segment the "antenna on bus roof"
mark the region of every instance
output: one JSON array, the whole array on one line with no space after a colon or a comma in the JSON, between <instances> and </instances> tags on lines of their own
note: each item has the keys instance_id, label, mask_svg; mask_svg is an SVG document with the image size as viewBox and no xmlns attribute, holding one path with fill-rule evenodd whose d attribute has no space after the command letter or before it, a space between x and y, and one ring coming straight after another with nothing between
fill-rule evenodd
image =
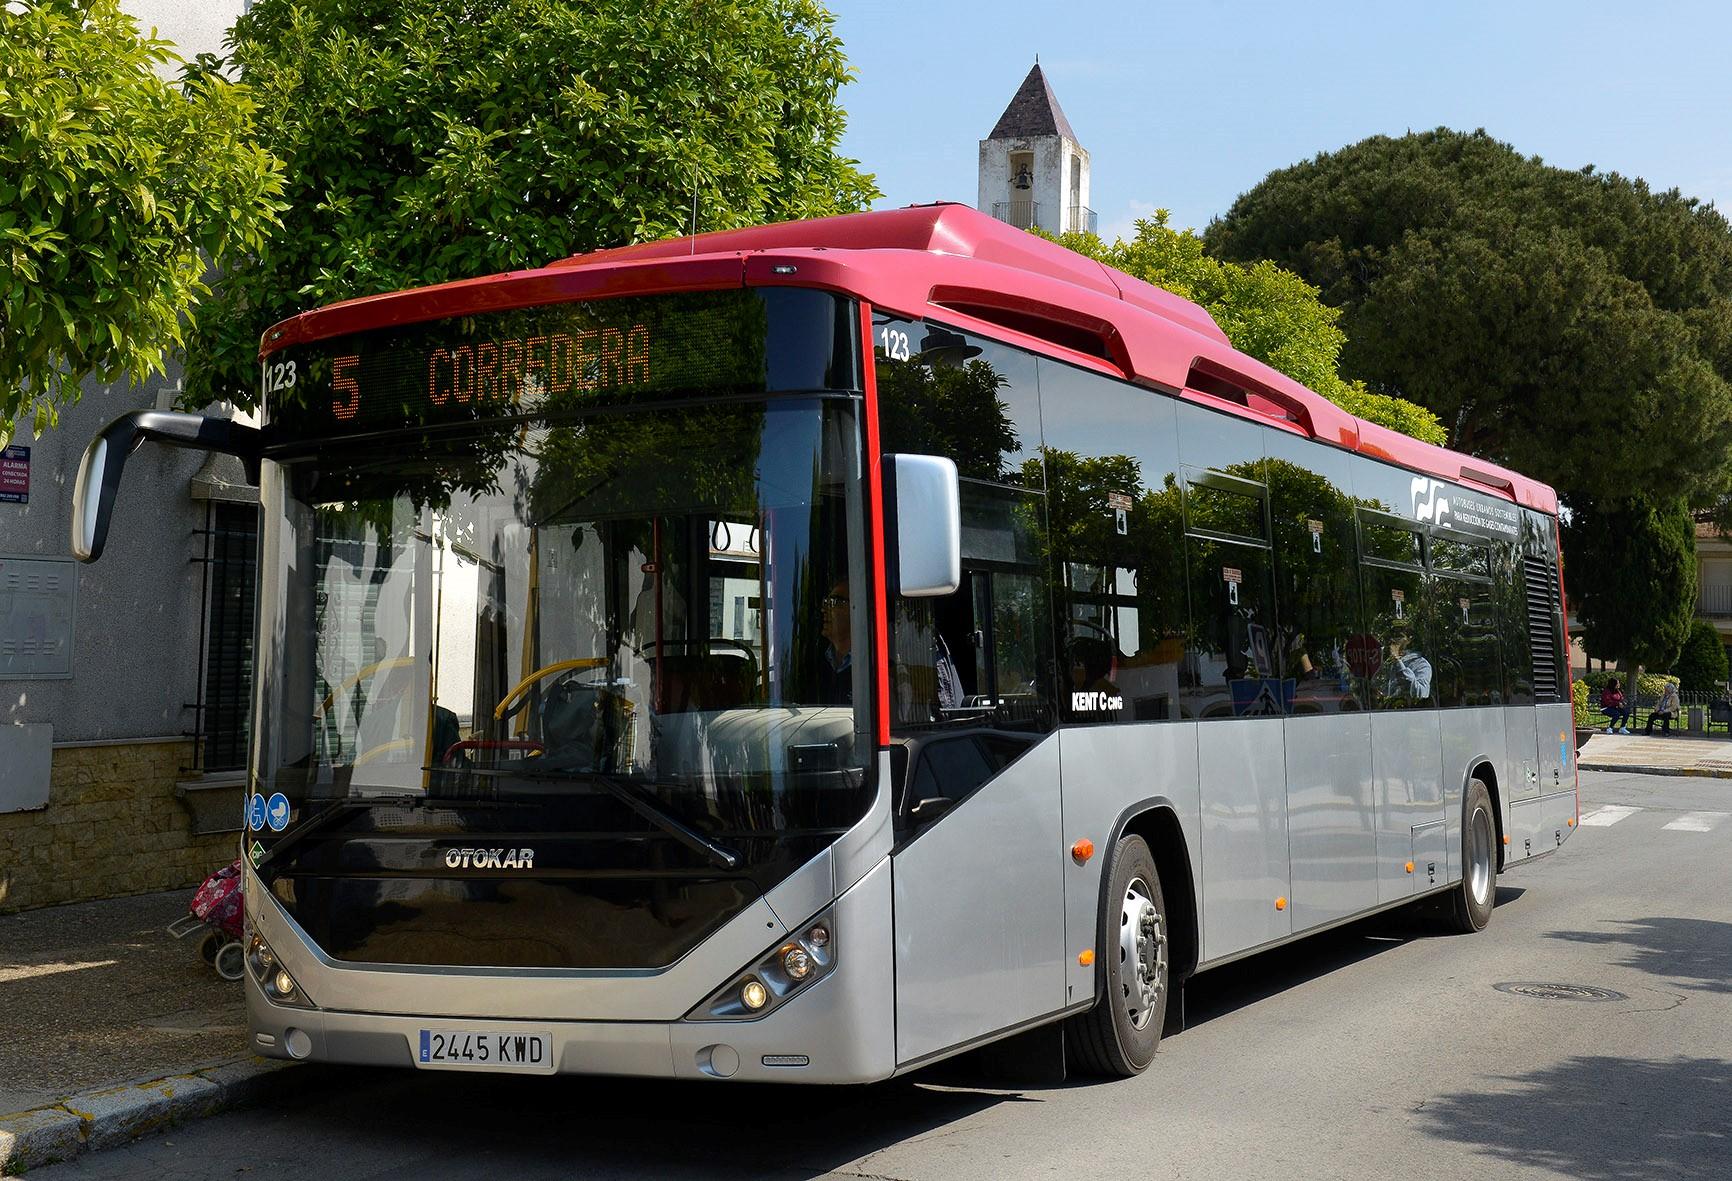
<instances>
[{"instance_id":1,"label":"antenna on bus roof","mask_svg":"<svg viewBox=\"0 0 1732 1181\"><path fill-rule=\"evenodd\" d=\"M696 255L696 244L698 209L698 164L694 157L693 168L691 229L691 254Z\"/></svg>"}]
</instances>

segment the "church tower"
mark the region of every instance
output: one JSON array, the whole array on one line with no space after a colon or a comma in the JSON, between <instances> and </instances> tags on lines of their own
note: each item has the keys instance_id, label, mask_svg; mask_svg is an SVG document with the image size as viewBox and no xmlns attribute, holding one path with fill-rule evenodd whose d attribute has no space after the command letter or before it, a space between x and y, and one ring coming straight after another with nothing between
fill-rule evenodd
<instances>
[{"instance_id":1,"label":"church tower","mask_svg":"<svg viewBox=\"0 0 1732 1181\"><path fill-rule=\"evenodd\" d=\"M1037 60L987 138L979 142L978 209L1021 228L1038 227L1049 232L1096 231L1096 217L1090 206L1089 154L1078 142Z\"/></svg>"}]
</instances>

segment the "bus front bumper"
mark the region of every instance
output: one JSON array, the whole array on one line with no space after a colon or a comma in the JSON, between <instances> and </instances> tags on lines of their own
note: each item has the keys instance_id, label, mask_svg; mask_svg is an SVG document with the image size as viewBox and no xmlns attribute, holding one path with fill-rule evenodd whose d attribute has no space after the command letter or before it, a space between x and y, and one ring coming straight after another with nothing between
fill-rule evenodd
<instances>
[{"instance_id":1,"label":"bus front bumper","mask_svg":"<svg viewBox=\"0 0 1732 1181\"><path fill-rule=\"evenodd\" d=\"M477 1067L424 1066L418 1052L423 1030L485 1035L543 1033L549 1036L551 1062L534 1073L820 1083L863 1083L888 1078L895 1070L894 961L888 917L890 864L885 860L836 903L840 935L835 968L758 1019L742 1020L566 1020L523 1016L488 1018L451 1015L476 1010L445 1008L440 1016L281 1006L269 1000L249 973L246 983L250 1050L263 1056L305 1061L447 1070L473 1070ZM299 949L290 966L315 1000L329 979ZM504 1005L514 984L508 977L488 981ZM611 983L616 990L644 987L647 982L623 979ZM729 972L706 984L691 1003L725 982ZM286 929L277 936L289 945Z\"/></svg>"}]
</instances>

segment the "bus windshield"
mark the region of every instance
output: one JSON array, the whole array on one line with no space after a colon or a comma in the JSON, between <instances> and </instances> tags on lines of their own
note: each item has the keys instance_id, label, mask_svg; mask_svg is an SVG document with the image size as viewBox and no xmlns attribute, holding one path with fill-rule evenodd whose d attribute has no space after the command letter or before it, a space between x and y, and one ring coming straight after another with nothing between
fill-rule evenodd
<instances>
[{"instance_id":1,"label":"bus windshield","mask_svg":"<svg viewBox=\"0 0 1732 1181\"><path fill-rule=\"evenodd\" d=\"M284 793L305 819L327 801L374 797L492 800L620 790L636 812L691 838L724 867L739 856L730 845L754 830L846 824L859 815L866 754L863 625L855 414L848 398L790 397L605 411L559 423L507 424L412 448L332 445L285 463L284 588L265 631L284 645L261 726L269 791Z\"/></svg>"}]
</instances>

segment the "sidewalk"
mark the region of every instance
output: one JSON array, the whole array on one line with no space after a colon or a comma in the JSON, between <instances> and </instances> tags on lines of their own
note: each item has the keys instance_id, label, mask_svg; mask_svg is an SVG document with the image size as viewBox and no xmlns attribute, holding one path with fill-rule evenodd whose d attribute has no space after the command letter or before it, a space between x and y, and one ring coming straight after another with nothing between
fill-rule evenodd
<instances>
[{"instance_id":1,"label":"sidewalk","mask_svg":"<svg viewBox=\"0 0 1732 1181\"><path fill-rule=\"evenodd\" d=\"M41 909L0 917L0 1174L125 1139L150 1128L239 1101L276 1065L246 1057L244 1004L240 984L223 981L198 958L196 936L177 942L163 928L186 912L189 890Z\"/></svg>"},{"instance_id":2,"label":"sidewalk","mask_svg":"<svg viewBox=\"0 0 1732 1181\"><path fill-rule=\"evenodd\" d=\"M1627 736L1596 733L1579 750L1578 759L1581 770L1617 771L1653 774L1732 778L1732 740L1680 735L1665 737L1634 734Z\"/></svg>"}]
</instances>

